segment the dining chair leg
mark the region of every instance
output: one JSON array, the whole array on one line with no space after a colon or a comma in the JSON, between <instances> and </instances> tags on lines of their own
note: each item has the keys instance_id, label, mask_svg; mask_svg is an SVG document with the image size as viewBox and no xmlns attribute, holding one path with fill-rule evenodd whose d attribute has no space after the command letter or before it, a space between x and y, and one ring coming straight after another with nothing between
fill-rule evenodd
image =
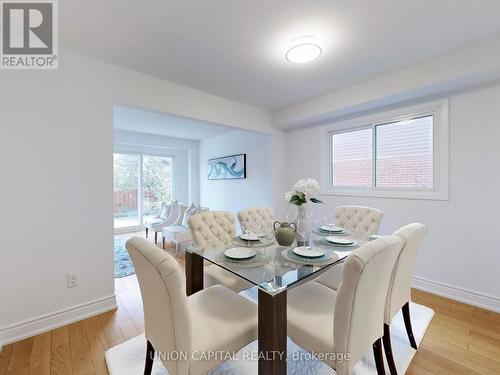
<instances>
[{"instance_id":1,"label":"dining chair leg","mask_svg":"<svg viewBox=\"0 0 500 375\"><path fill-rule=\"evenodd\" d=\"M146 234L146 238L148 238L149 229L146 227L145 230Z\"/></svg>"},{"instance_id":2,"label":"dining chair leg","mask_svg":"<svg viewBox=\"0 0 500 375\"><path fill-rule=\"evenodd\" d=\"M397 375L397 370L394 359L393 354L390 333L390 325L386 324L384 324L384 330L383 343L385 354L389 367L391 375Z\"/></svg>"},{"instance_id":3,"label":"dining chair leg","mask_svg":"<svg viewBox=\"0 0 500 375\"><path fill-rule=\"evenodd\" d=\"M379 337L373 344L373 349L376 366L377 372L378 375L385 375L385 371L383 355L382 348L382 341Z\"/></svg>"},{"instance_id":4,"label":"dining chair leg","mask_svg":"<svg viewBox=\"0 0 500 375\"><path fill-rule=\"evenodd\" d=\"M155 351L152 345L148 340L147 342L146 355L144 373L144 375L150 375L152 371L153 363L154 359Z\"/></svg>"},{"instance_id":5,"label":"dining chair leg","mask_svg":"<svg viewBox=\"0 0 500 375\"><path fill-rule=\"evenodd\" d=\"M178 257L179 253L179 244L180 243L176 242L176 257Z\"/></svg>"},{"instance_id":6,"label":"dining chair leg","mask_svg":"<svg viewBox=\"0 0 500 375\"><path fill-rule=\"evenodd\" d=\"M158 232L155 231L155 246L157 244L157 240Z\"/></svg>"},{"instance_id":7,"label":"dining chair leg","mask_svg":"<svg viewBox=\"0 0 500 375\"><path fill-rule=\"evenodd\" d=\"M162 240L162 249L165 249L165 237L163 237Z\"/></svg>"},{"instance_id":8,"label":"dining chair leg","mask_svg":"<svg viewBox=\"0 0 500 375\"><path fill-rule=\"evenodd\" d=\"M409 302L407 302L404 306L403 304L402 310L404 321L407 333L409 340L411 346L416 350L418 349L413 333L412 328L410 314Z\"/></svg>"}]
</instances>

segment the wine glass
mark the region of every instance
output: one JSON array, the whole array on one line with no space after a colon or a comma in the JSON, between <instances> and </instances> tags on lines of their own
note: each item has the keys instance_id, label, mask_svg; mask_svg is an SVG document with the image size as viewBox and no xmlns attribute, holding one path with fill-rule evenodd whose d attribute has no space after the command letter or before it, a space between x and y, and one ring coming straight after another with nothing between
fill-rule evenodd
<instances>
[{"instance_id":1,"label":"wine glass","mask_svg":"<svg viewBox=\"0 0 500 375\"><path fill-rule=\"evenodd\" d=\"M256 233L256 224L254 218L251 216L247 216L244 220L242 224L242 228L246 235L247 234Z\"/></svg>"}]
</instances>

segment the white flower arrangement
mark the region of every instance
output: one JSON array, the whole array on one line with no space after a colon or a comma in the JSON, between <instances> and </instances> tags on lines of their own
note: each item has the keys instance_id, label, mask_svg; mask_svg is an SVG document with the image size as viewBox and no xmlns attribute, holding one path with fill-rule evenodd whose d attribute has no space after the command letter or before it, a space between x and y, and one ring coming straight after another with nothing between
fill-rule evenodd
<instances>
[{"instance_id":1,"label":"white flower arrangement","mask_svg":"<svg viewBox=\"0 0 500 375\"><path fill-rule=\"evenodd\" d=\"M296 183L291 191L285 194L285 199L289 202L299 206L306 203L310 201L314 203L324 203L315 197L315 196L319 194L320 186L318 182L313 179L309 178L307 179L301 179Z\"/></svg>"}]
</instances>

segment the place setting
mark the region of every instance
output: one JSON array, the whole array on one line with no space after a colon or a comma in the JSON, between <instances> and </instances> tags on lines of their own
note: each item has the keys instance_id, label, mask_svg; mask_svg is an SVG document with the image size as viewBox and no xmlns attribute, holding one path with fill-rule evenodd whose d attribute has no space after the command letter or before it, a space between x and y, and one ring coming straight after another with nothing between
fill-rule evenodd
<instances>
[{"instance_id":1,"label":"place setting","mask_svg":"<svg viewBox=\"0 0 500 375\"><path fill-rule=\"evenodd\" d=\"M266 247L272 245L274 242L274 238L268 236L264 233L252 232L247 232L233 238L232 243L239 246L246 247Z\"/></svg>"},{"instance_id":2,"label":"place setting","mask_svg":"<svg viewBox=\"0 0 500 375\"><path fill-rule=\"evenodd\" d=\"M351 249L355 248L359 246L359 242L353 238L344 236L330 235L316 240L313 242L318 245L325 245L337 248L341 248L342 250Z\"/></svg>"},{"instance_id":3,"label":"place setting","mask_svg":"<svg viewBox=\"0 0 500 375\"><path fill-rule=\"evenodd\" d=\"M250 216L242 222L242 233L234 238L233 239L232 243L239 246L248 247L266 247L271 245L275 242L274 237L270 229L264 228L258 225L255 221L255 219Z\"/></svg>"},{"instance_id":4,"label":"place setting","mask_svg":"<svg viewBox=\"0 0 500 375\"><path fill-rule=\"evenodd\" d=\"M270 258L265 252L251 247L245 247L239 246L237 247L232 247L226 250L220 252L216 257L217 260L227 264L231 266L248 268L251 267L258 267L264 265L269 262Z\"/></svg>"},{"instance_id":5,"label":"place setting","mask_svg":"<svg viewBox=\"0 0 500 375\"><path fill-rule=\"evenodd\" d=\"M334 262L338 260L338 255L332 250L319 247L315 246L296 246L298 247L289 248L282 251L281 255L286 259L293 262L305 265L326 265Z\"/></svg>"},{"instance_id":6,"label":"place setting","mask_svg":"<svg viewBox=\"0 0 500 375\"><path fill-rule=\"evenodd\" d=\"M339 236L349 236L351 233L342 227L334 224L325 224L320 226L319 226L314 229L314 233L324 236L334 235Z\"/></svg>"}]
</instances>

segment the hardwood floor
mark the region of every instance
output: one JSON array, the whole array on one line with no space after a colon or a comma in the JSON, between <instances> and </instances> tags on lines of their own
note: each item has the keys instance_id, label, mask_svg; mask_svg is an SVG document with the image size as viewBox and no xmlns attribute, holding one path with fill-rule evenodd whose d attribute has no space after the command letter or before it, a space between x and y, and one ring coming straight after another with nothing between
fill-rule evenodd
<instances>
[{"instance_id":1,"label":"hardwood floor","mask_svg":"<svg viewBox=\"0 0 500 375\"><path fill-rule=\"evenodd\" d=\"M30 338L5 346L0 353L0 375L36 374L108 374L103 355L107 349L140 334L144 331L143 310L136 276L132 276L115 280L118 309ZM423 292L414 290L412 294L415 302L431 307L436 313L423 341L406 374L422 375L435 374L471 375L478 374L500 374L500 314L494 313ZM178 261L184 267L182 258Z\"/></svg>"},{"instance_id":2,"label":"hardwood floor","mask_svg":"<svg viewBox=\"0 0 500 375\"><path fill-rule=\"evenodd\" d=\"M412 295L413 301L430 307L435 310L435 315L407 373L408 374L500 374L500 314L450 300L424 292L413 290Z\"/></svg>"}]
</instances>

